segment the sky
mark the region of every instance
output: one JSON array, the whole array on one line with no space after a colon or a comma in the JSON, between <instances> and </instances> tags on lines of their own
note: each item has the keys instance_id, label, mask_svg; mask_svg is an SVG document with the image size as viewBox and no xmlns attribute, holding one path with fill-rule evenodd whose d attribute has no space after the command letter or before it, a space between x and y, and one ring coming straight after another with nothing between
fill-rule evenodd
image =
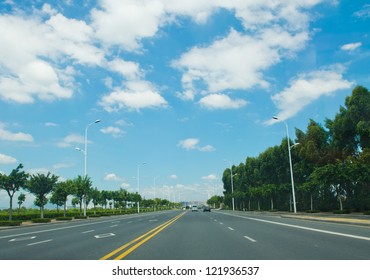
<instances>
[{"instance_id":1,"label":"sky","mask_svg":"<svg viewBox=\"0 0 370 280\"><path fill-rule=\"evenodd\" d=\"M213 195L223 195L222 172L233 164L238 165L248 157L255 157L269 147L280 144L286 135L285 124L293 141L295 128L305 130L310 118L324 125L325 118L333 118L355 86L360 85L370 88L370 77L368 73L370 62L370 4L364 0L233 0L122 0L76 1L0 0L0 172L8 174L22 162L25 171L31 174L52 172L61 180L72 179L84 174L86 153L86 172L98 190L116 190L123 188L131 192L138 191L145 198L159 197L177 201L204 201ZM9 199L5 191L0 191L0 208L8 207ZM33 197L27 194L26 205L33 205ZM87 131L87 147L85 151L85 136Z\"/></svg>"}]
</instances>

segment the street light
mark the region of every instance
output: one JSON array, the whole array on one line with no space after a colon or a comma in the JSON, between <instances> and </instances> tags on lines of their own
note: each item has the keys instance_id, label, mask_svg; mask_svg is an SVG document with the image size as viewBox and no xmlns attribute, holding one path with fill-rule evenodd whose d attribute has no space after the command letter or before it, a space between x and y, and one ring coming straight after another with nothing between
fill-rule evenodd
<instances>
[{"instance_id":1,"label":"street light","mask_svg":"<svg viewBox=\"0 0 370 280\"><path fill-rule=\"evenodd\" d=\"M232 208L234 212L235 210L235 202L233 192L233 177L238 174L233 175L232 172L232 165L230 161L226 160L224 160L224 161L229 163L230 165L231 178L231 182L232 198Z\"/></svg>"},{"instance_id":2,"label":"street light","mask_svg":"<svg viewBox=\"0 0 370 280\"><path fill-rule=\"evenodd\" d=\"M142 163L137 165L137 183L138 195L140 195L140 184L139 173L140 167L141 165L145 165L146 163L144 162ZM137 211L139 214L140 212L140 203L139 199L140 200L138 196Z\"/></svg>"},{"instance_id":3,"label":"street light","mask_svg":"<svg viewBox=\"0 0 370 280\"><path fill-rule=\"evenodd\" d=\"M81 151L84 155L84 176L86 179L87 173L87 141L88 143L87 139L88 129L91 125L101 122L102 121L98 119L93 122L87 125L85 129L85 137L84 150L81 149L77 147L76 150ZM86 210L87 206L86 201L86 193L84 196L84 216L86 216Z\"/></svg>"},{"instance_id":4,"label":"street light","mask_svg":"<svg viewBox=\"0 0 370 280\"><path fill-rule=\"evenodd\" d=\"M286 127L287 140L289 159L290 166L291 184L292 189L293 205L294 213L297 213L296 206L295 192L294 183L293 172L291 154L291 149L295 146L299 144L300 143L297 143L291 146L290 143L289 135L288 124L285 122L287 121L282 120L284 123ZM279 121L279 118L275 116L272 118Z\"/></svg>"}]
</instances>

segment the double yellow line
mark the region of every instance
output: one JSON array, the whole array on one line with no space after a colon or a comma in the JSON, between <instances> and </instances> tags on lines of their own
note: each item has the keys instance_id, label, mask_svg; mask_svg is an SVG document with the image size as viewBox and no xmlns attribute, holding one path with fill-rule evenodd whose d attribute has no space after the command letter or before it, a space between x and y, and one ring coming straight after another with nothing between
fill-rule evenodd
<instances>
[{"instance_id":1,"label":"double yellow line","mask_svg":"<svg viewBox=\"0 0 370 280\"><path fill-rule=\"evenodd\" d=\"M129 242L120 247L104 256L99 260L105 260L109 259L120 260L124 258L136 249L156 235L164 229L176 221L184 215L187 213L183 212L175 217L144 234ZM120 254L118 256L114 257L114 256L118 254ZM124 249L129 248L126 250Z\"/></svg>"}]
</instances>

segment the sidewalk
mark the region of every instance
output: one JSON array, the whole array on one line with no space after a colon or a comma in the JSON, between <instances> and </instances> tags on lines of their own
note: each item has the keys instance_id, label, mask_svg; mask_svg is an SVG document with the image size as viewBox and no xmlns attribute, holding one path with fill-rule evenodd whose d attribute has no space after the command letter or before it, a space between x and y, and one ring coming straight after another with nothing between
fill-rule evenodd
<instances>
[{"instance_id":1,"label":"sidewalk","mask_svg":"<svg viewBox=\"0 0 370 280\"><path fill-rule=\"evenodd\" d=\"M357 214L342 214L320 213L308 214L306 213L299 213L295 214L285 214L281 215L282 218L286 217L287 218L302 219L307 220L320 221L338 223L342 223L356 225L366 226L370 226L370 215L365 215L361 213Z\"/></svg>"},{"instance_id":2,"label":"sidewalk","mask_svg":"<svg viewBox=\"0 0 370 280\"><path fill-rule=\"evenodd\" d=\"M330 212L308 213L302 212L298 212L295 214L291 212L283 212L279 211L275 212L265 211L234 211L237 213L241 213L251 215L263 215L278 216L282 218L288 218L306 220L319 221L336 223L353 224L351 225L370 226L370 215L365 215L362 213L340 214L334 214ZM220 210L223 211L232 211L230 210Z\"/></svg>"}]
</instances>

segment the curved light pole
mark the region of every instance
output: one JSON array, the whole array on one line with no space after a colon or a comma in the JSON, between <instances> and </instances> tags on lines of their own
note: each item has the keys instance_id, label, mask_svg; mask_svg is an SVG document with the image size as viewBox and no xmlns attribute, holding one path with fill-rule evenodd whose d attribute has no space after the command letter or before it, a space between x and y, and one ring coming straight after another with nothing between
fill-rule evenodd
<instances>
[{"instance_id":1,"label":"curved light pole","mask_svg":"<svg viewBox=\"0 0 370 280\"><path fill-rule=\"evenodd\" d=\"M101 121L102 120L98 119L93 122L88 124L85 129L85 135L84 146L84 150L83 150L79 148L75 148L76 150L81 151L84 155L84 176L86 179L87 173L87 151L88 145L87 147L88 139L87 141L88 128L92 125L101 122ZM84 216L86 216L86 210L87 206L86 201L86 193L84 196Z\"/></svg>"},{"instance_id":2,"label":"curved light pole","mask_svg":"<svg viewBox=\"0 0 370 280\"><path fill-rule=\"evenodd\" d=\"M287 121L282 120L284 123L286 127L287 141L289 158L290 170L291 180L291 184L293 201L293 205L294 213L297 213L296 206L295 192L294 183L293 172L291 154L291 149L296 145L300 143L297 143L292 146L290 144L289 134L288 125L286 122ZM278 118L274 116L273 119L278 120L279 120Z\"/></svg>"},{"instance_id":3,"label":"curved light pole","mask_svg":"<svg viewBox=\"0 0 370 280\"><path fill-rule=\"evenodd\" d=\"M138 195L140 195L140 182L139 173L140 167L141 165L145 165L146 163L144 162L142 163L137 165L137 183ZM137 213L140 213L140 202L138 197L137 209Z\"/></svg>"},{"instance_id":4,"label":"curved light pole","mask_svg":"<svg viewBox=\"0 0 370 280\"><path fill-rule=\"evenodd\" d=\"M235 202L233 192L234 192L233 187L233 177L238 174L233 175L232 170L232 165L230 161L226 160L224 160L224 161L229 163L230 165L231 178L231 182L232 198L232 208L234 212L235 210Z\"/></svg>"}]
</instances>

